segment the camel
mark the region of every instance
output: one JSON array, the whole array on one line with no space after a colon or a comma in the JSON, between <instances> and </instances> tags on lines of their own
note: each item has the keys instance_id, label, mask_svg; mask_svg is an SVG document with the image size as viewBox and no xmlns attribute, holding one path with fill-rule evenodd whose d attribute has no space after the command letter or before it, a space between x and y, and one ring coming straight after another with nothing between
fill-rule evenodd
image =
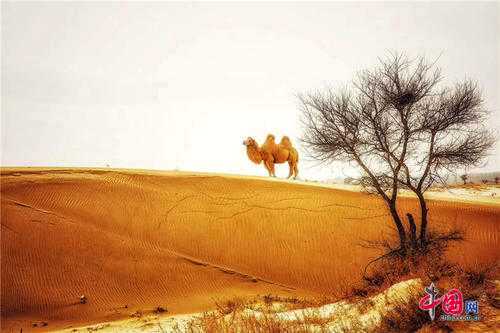
<instances>
[{"instance_id":1,"label":"camel","mask_svg":"<svg viewBox=\"0 0 500 333\"><path fill-rule=\"evenodd\" d=\"M290 140L287 136L283 136L279 144L276 144L274 135L269 134L266 139L263 145L260 147L252 137L248 137L243 143L247 148L247 157L253 162L257 164L263 163L266 169L271 177L276 177L274 165L288 162L290 171L287 178L291 178L296 179L298 172L298 162L299 158L297 150L292 145Z\"/></svg>"}]
</instances>

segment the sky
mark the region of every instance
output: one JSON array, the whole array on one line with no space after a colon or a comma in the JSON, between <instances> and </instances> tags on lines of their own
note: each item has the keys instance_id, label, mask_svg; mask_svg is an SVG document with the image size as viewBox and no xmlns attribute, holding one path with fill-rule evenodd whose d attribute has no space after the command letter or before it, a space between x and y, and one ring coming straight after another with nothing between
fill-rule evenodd
<instances>
[{"instance_id":1,"label":"sky","mask_svg":"<svg viewBox=\"0 0 500 333\"><path fill-rule=\"evenodd\" d=\"M260 144L268 133L290 136L300 155L299 170L302 179L326 179L355 175L356 167L342 163L319 165L309 157L299 141L302 131L297 94L327 87L339 88L345 86L359 70L375 66L378 58L399 50L412 57L422 55L436 60L449 84L468 78L477 80L482 88L486 108L492 111L489 127L498 134L500 128L499 3L431 2L393 3L234 3L56 2L2 2L1 117L1 166L64 166L134 168L232 173L250 175L268 175L263 166L250 163L241 140L252 135ZM498 170L500 165L500 148L498 144L482 171ZM288 175L288 165L277 165L277 176Z\"/></svg>"}]
</instances>

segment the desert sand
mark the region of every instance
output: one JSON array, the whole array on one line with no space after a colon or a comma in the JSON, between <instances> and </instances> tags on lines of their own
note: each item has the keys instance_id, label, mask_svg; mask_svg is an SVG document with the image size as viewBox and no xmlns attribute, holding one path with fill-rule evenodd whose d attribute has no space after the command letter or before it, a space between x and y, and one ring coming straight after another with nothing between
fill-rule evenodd
<instances>
[{"instance_id":1,"label":"desert sand","mask_svg":"<svg viewBox=\"0 0 500 333\"><path fill-rule=\"evenodd\" d=\"M362 239L376 239L393 232L391 222L383 203L375 196L349 190L274 179L212 174L106 169L1 168L1 328L6 332L48 331L128 318L138 312L152 313L159 307L166 309L168 315L179 315L212 309L215 302L233 298L268 294L309 298L338 297L359 275L365 264L380 252L358 246ZM438 195L429 201L431 228L444 229L459 227L464 230L467 239L449 251L449 256L465 265L498 260L500 202L495 198L464 197L452 201L449 196ZM401 199L400 210L418 215L416 201L410 196ZM87 304L79 304L80 295L86 295Z\"/></svg>"}]
</instances>

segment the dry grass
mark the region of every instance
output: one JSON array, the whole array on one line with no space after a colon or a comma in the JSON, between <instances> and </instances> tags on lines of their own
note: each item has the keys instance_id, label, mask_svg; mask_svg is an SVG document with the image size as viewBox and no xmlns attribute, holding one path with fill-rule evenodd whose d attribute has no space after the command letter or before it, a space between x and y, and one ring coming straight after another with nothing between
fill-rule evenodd
<instances>
[{"instance_id":1,"label":"dry grass","mask_svg":"<svg viewBox=\"0 0 500 333\"><path fill-rule=\"evenodd\" d=\"M443 332L450 332L454 329L485 331L491 331L497 326L497 319L494 311L500 307L499 286L499 266L497 261L476 263L466 266L448 260L445 254L452 242L463 242L463 232L454 230L445 233L433 231L429 233L429 243L426 248L418 249L404 257L395 255L385 257L375 265L368 276L364 276L362 287L352 289L350 296L365 297L380 291L387 286L409 278L421 278L426 286L433 282L444 292L452 288L457 288L462 292L464 300L472 299L479 300L481 312L481 322L451 322L436 320L431 322L427 313L418 309L418 301L422 293L411 302L403 301L395 304L395 308L383 318L383 323L375 332L413 332L420 329ZM384 242L379 245L390 249L389 242Z\"/></svg>"},{"instance_id":2,"label":"dry grass","mask_svg":"<svg viewBox=\"0 0 500 333\"><path fill-rule=\"evenodd\" d=\"M402 299L394 301L393 307L382 319L382 324L372 333L402 332L414 332L416 331L426 324L430 322L430 319L426 313L419 310L418 303L420 296L415 294L411 298L409 302L408 299Z\"/></svg>"},{"instance_id":3,"label":"dry grass","mask_svg":"<svg viewBox=\"0 0 500 333\"><path fill-rule=\"evenodd\" d=\"M239 298L223 302L216 302L216 310L205 312L200 316L188 323L187 328L189 332L225 332L229 333L244 332L309 332L312 325L321 332L321 327L325 328L330 320L323 318L318 312L312 311L307 311L301 312L297 319L292 321L281 319L275 315L280 312L314 306L319 306L322 301L314 301L292 297L285 297L270 294L259 297L253 298L246 300Z\"/></svg>"},{"instance_id":4,"label":"dry grass","mask_svg":"<svg viewBox=\"0 0 500 333\"><path fill-rule=\"evenodd\" d=\"M377 332L384 332L400 330L410 331L422 325L415 321L408 323L402 321L403 313L409 313L415 309L419 292L412 287L404 292L393 301L393 296L383 293L373 298L353 299L325 307L320 307L321 301L300 300L293 298L274 297L269 295L244 301L240 299L235 299L222 304L218 303L215 311L206 312L189 322L187 326L189 332L309 332L365 332L368 328ZM388 309L386 316L382 320L376 319ZM373 319L372 315L373 311L377 312ZM382 304L391 304L387 308ZM277 308L276 304L281 304ZM380 303L382 299L384 303Z\"/></svg>"},{"instance_id":5,"label":"dry grass","mask_svg":"<svg viewBox=\"0 0 500 333\"><path fill-rule=\"evenodd\" d=\"M342 307L333 315L327 316L314 309L305 309L297 314L295 319L285 318L274 313L271 309L261 312L255 312L243 307L236 307L234 312L228 313L219 311L207 312L188 323L188 332L202 333L223 332L229 333L250 332L365 332L367 323L362 321L358 311L369 311L373 304L368 301L355 311L348 307ZM429 322L427 314L418 310L418 295L413 293L410 298L401 298L393 303L391 308L378 324L369 330L375 333L390 332L413 332Z\"/></svg>"},{"instance_id":6,"label":"dry grass","mask_svg":"<svg viewBox=\"0 0 500 333\"><path fill-rule=\"evenodd\" d=\"M311 325L317 331L327 331L327 321L318 315L310 314L305 314L303 318L299 318L295 321L289 321L283 320L269 313L259 313L259 314L243 312L234 313L222 317L215 313L204 313L202 316L188 324L188 332L195 332L213 333L224 332L230 333L243 332L311 332Z\"/></svg>"},{"instance_id":7,"label":"dry grass","mask_svg":"<svg viewBox=\"0 0 500 333\"><path fill-rule=\"evenodd\" d=\"M359 296L363 297L375 293L381 288L385 288L406 279L413 278L420 278L430 281L437 281L441 278L455 274L458 268L457 264L445 259L447 250L452 243L461 242L464 240L464 232L458 229L455 229L444 232L430 231L427 236L427 243L425 247L412 248L403 256L397 249L397 240L393 238L375 241L364 241L360 246L375 248L386 253L371 261L364 269L362 287L353 288L348 296Z\"/></svg>"}]
</instances>

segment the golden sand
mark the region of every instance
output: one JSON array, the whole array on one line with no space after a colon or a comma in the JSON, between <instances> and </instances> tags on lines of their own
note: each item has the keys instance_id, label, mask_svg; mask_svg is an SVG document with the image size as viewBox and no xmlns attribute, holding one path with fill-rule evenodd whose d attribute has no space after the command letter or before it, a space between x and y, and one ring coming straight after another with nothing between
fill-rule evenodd
<instances>
[{"instance_id":1,"label":"golden sand","mask_svg":"<svg viewBox=\"0 0 500 333\"><path fill-rule=\"evenodd\" d=\"M393 233L391 221L381 200L374 196L357 192L285 181L223 175L103 169L78 169L2 168L1 173L1 305L2 332L39 331L126 318L138 311L151 311L160 306L175 314L203 311L212 308L215 301L241 296L272 294L312 297L336 296L360 275L361 268L379 252L358 246L361 239L374 239ZM457 226L465 230L467 240L451 251L450 256L464 264L498 260L500 205L496 202L467 202L429 200L431 228L447 229ZM418 216L416 201L412 198L401 198L401 212L412 212ZM33 323L47 322L48 326L34 329ZM80 305L80 295L85 295L89 302Z\"/></svg>"}]
</instances>

